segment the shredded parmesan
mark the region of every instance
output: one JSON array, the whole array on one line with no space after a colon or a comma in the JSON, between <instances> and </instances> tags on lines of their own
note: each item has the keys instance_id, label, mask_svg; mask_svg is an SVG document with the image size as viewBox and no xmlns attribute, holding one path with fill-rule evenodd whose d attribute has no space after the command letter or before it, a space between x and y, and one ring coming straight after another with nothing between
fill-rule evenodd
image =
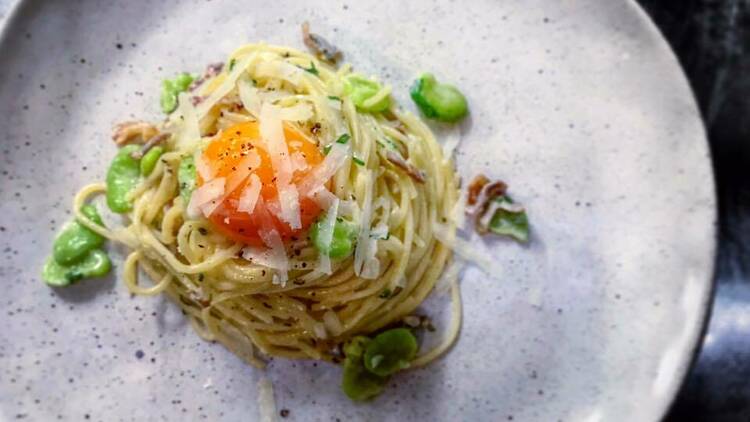
<instances>
[{"instance_id":1,"label":"shredded parmesan","mask_svg":"<svg viewBox=\"0 0 750 422\"><path fill-rule=\"evenodd\" d=\"M309 165L303 154L299 152L294 152L291 157L293 169L294 172L303 171L307 170L309 167Z\"/></svg>"},{"instance_id":2,"label":"shredded parmesan","mask_svg":"<svg viewBox=\"0 0 750 422\"><path fill-rule=\"evenodd\" d=\"M260 116L261 104L261 100L258 94L258 89L253 86L250 82L246 80L239 81L239 94L244 108L257 118Z\"/></svg>"},{"instance_id":3,"label":"shredded parmesan","mask_svg":"<svg viewBox=\"0 0 750 422\"><path fill-rule=\"evenodd\" d=\"M260 180L256 174L251 174L249 183L243 191L242 191L237 209L240 212L246 212L244 213L252 214L255 208L262 186Z\"/></svg>"},{"instance_id":4,"label":"shredded parmesan","mask_svg":"<svg viewBox=\"0 0 750 422\"><path fill-rule=\"evenodd\" d=\"M318 339L325 339L327 338L327 334L325 326L321 323L317 322L313 324L313 331L315 335Z\"/></svg>"},{"instance_id":5,"label":"shredded parmesan","mask_svg":"<svg viewBox=\"0 0 750 422\"><path fill-rule=\"evenodd\" d=\"M255 70L255 76L259 78L280 78L296 86L300 84L303 70L284 61L275 60L273 61L265 61L258 64Z\"/></svg>"},{"instance_id":6,"label":"shredded parmesan","mask_svg":"<svg viewBox=\"0 0 750 422\"><path fill-rule=\"evenodd\" d=\"M452 157L461 140L460 128L456 126L448 130L444 138L444 141L442 145L443 153L443 159L448 160Z\"/></svg>"},{"instance_id":7,"label":"shredded parmesan","mask_svg":"<svg viewBox=\"0 0 750 422\"><path fill-rule=\"evenodd\" d=\"M317 190L313 196L317 204L323 209L329 209L333 204L335 200L340 202L336 196L325 188L320 188L322 189Z\"/></svg>"},{"instance_id":8,"label":"shredded parmesan","mask_svg":"<svg viewBox=\"0 0 750 422\"><path fill-rule=\"evenodd\" d=\"M256 152L251 151L235 166L234 170L226 181L225 191L220 199L202 208L205 216L208 217L213 213L218 206L226 200L228 196L232 194L237 189L251 173L251 171L259 166L261 162L260 157Z\"/></svg>"},{"instance_id":9,"label":"shredded parmesan","mask_svg":"<svg viewBox=\"0 0 750 422\"><path fill-rule=\"evenodd\" d=\"M225 178L216 178L206 183L194 191L192 195L186 211L188 218L195 219L200 216L201 212L206 205L216 201L224 194L225 186Z\"/></svg>"},{"instance_id":10,"label":"shredded parmesan","mask_svg":"<svg viewBox=\"0 0 750 422\"><path fill-rule=\"evenodd\" d=\"M463 228L466 222L466 207L468 196L468 190L469 189L465 188L461 190L460 196L454 205L451 211L451 218L455 224L459 228Z\"/></svg>"},{"instance_id":11,"label":"shredded parmesan","mask_svg":"<svg viewBox=\"0 0 750 422\"><path fill-rule=\"evenodd\" d=\"M380 268L380 264L378 260L375 256L377 252L377 240L370 237L370 225L373 209L373 199L372 201L374 177L371 170L367 170L357 175L364 178L365 188L365 196L363 199L363 207L359 223L360 227L357 245L355 250L354 267L355 274L363 278L370 279L374 279L379 276Z\"/></svg>"},{"instance_id":12,"label":"shredded parmesan","mask_svg":"<svg viewBox=\"0 0 750 422\"><path fill-rule=\"evenodd\" d=\"M301 103L291 107L281 108L280 115L282 120L287 121L299 121L303 122L309 120L313 115L312 107L308 104Z\"/></svg>"},{"instance_id":13,"label":"shredded parmesan","mask_svg":"<svg viewBox=\"0 0 750 422\"><path fill-rule=\"evenodd\" d=\"M276 422L276 407L272 382L265 376L259 380L257 385L258 391L258 396L259 418L260 422Z\"/></svg>"},{"instance_id":14,"label":"shredded parmesan","mask_svg":"<svg viewBox=\"0 0 750 422\"><path fill-rule=\"evenodd\" d=\"M195 111L198 119L199 119L206 115L211 109L217 103L234 89L239 78L255 60L258 56L255 54L249 54L237 62L231 71L220 85L213 91L209 97L199 104ZM183 103L182 99L179 103Z\"/></svg>"},{"instance_id":15,"label":"shredded parmesan","mask_svg":"<svg viewBox=\"0 0 750 422\"><path fill-rule=\"evenodd\" d=\"M178 95L178 108L173 115L177 117L175 120L178 124L179 130L176 137L176 149L179 151L189 151L201 140L200 123L199 118L195 108L192 103L188 94L183 92Z\"/></svg>"},{"instance_id":16,"label":"shredded parmesan","mask_svg":"<svg viewBox=\"0 0 750 422\"><path fill-rule=\"evenodd\" d=\"M276 184L281 210L280 218L295 230L301 228L301 220L299 198L296 186L291 183L293 172L289 153L284 136L280 108L266 103L261 107L260 124L260 132L262 137L266 142L276 180Z\"/></svg>"},{"instance_id":17,"label":"shredded parmesan","mask_svg":"<svg viewBox=\"0 0 750 422\"><path fill-rule=\"evenodd\" d=\"M335 336L339 335L344 329L342 324L335 312L330 310L323 314L323 320L326 328L328 332Z\"/></svg>"},{"instance_id":18,"label":"shredded parmesan","mask_svg":"<svg viewBox=\"0 0 750 422\"><path fill-rule=\"evenodd\" d=\"M270 229L264 228L259 231L259 234L264 243L269 249L269 255L273 261L273 268L277 270L276 274L279 278L278 284L285 285L288 279L288 274L289 264L284 245L280 235L276 229Z\"/></svg>"},{"instance_id":19,"label":"shredded parmesan","mask_svg":"<svg viewBox=\"0 0 750 422\"><path fill-rule=\"evenodd\" d=\"M483 272L492 277L496 276L500 272L495 267L492 257L485 252L476 247L470 242L464 239L457 237L455 229L450 228L437 222L433 222L433 229L436 239L454 251L458 255L468 261L477 265Z\"/></svg>"},{"instance_id":20,"label":"shredded parmesan","mask_svg":"<svg viewBox=\"0 0 750 422\"><path fill-rule=\"evenodd\" d=\"M204 159L201 151L197 151L195 155L194 160L196 169L201 178L205 181L210 180L214 178L215 172L212 166Z\"/></svg>"},{"instance_id":21,"label":"shredded parmesan","mask_svg":"<svg viewBox=\"0 0 750 422\"><path fill-rule=\"evenodd\" d=\"M331 204L327 211L326 216L320 225L319 230L319 236L322 248L329 251L333 238L335 225L338 212L339 200L334 196ZM320 271L326 274L332 274L330 258L328 254L324 253L319 253L319 263Z\"/></svg>"},{"instance_id":22,"label":"shredded parmesan","mask_svg":"<svg viewBox=\"0 0 750 422\"><path fill-rule=\"evenodd\" d=\"M322 163L315 167L298 186L300 194L303 197L312 195L326 183L346 162L350 154L349 144L340 144L335 142L331 144L331 148Z\"/></svg>"}]
</instances>

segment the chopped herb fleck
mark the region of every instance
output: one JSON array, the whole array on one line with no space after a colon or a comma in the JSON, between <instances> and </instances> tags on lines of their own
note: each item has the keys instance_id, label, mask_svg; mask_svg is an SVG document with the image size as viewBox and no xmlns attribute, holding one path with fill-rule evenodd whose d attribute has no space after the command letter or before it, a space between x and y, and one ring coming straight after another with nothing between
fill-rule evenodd
<instances>
[{"instance_id":1,"label":"chopped herb fleck","mask_svg":"<svg viewBox=\"0 0 750 422\"><path fill-rule=\"evenodd\" d=\"M302 69L309 73L310 73L314 75L319 75L319 72L315 65L315 63L311 61L310 63L310 67L309 68L299 67Z\"/></svg>"}]
</instances>

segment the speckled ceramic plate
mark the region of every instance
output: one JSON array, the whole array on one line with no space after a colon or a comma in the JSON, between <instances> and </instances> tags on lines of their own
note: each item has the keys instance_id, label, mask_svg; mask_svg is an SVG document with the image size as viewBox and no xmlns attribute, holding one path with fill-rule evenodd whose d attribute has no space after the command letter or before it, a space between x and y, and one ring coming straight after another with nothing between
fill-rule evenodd
<instances>
[{"instance_id":1,"label":"speckled ceramic plate","mask_svg":"<svg viewBox=\"0 0 750 422\"><path fill-rule=\"evenodd\" d=\"M466 317L459 342L447 356L429 367L396 377L383 395L370 404L353 405L338 391L339 368L326 364L273 360L266 373L273 381L279 409L289 409L288 420L577 421L657 420L669 405L687 369L702 326L711 287L715 209L713 184L703 128L688 85L669 48L643 13L630 1L573 0L565 1L237 1L90 1L26 1L9 13L0 43L0 171L0 279L2 283L0 339L0 419L40 420L253 420L258 416L256 384L260 374L218 345L201 342L173 305L163 298L130 297L116 275L57 291L44 286L38 275L56 230L70 217L71 197L82 184L101 179L115 148L109 139L111 124L129 118L160 118L157 98L160 80L181 70L199 71L207 62L221 60L238 44L259 40L301 47L300 28L304 19L341 48L360 71L377 74L391 82L398 100L411 109L406 90L416 74L427 69L460 86L470 100L472 115L461 127L463 142L457 164L465 176L481 171L509 182L514 196L528 206L534 235L528 248L504 241L492 244L500 282L471 269L462 280Z\"/></svg>"}]
</instances>

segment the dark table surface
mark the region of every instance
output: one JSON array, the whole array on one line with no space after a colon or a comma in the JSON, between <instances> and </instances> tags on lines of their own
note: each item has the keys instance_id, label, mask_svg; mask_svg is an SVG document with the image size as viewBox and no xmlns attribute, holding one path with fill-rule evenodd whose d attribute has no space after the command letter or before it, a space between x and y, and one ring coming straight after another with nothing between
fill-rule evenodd
<instances>
[{"instance_id":1,"label":"dark table surface","mask_svg":"<svg viewBox=\"0 0 750 422\"><path fill-rule=\"evenodd\" d=\"M685 421L750 421L750 0L639 0L673 47L691 83L704 118L712 151L719 203L719 244L715 277L716 283L713 307L700 352L688 377L666 420L670 422Z\"/></svg>"}]
</instances>

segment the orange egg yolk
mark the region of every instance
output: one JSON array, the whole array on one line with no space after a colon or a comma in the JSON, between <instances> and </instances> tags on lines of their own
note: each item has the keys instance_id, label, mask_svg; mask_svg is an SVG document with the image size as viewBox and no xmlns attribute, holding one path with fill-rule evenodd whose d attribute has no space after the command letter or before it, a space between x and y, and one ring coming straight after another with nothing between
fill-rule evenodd
<instances>
[{"instance_id":1,"label":"orange egg yolk","mask_svg":"<svg viewBox=\"0 0 750 422\"><path fill-rule=\"evenodd\" d=\"M223 177L227 178L231 176L245 156L252 151L258 154L261 164L250 171L257 176L262 184L260 196L265 203L278 200L278 196L274 171L266 146L260 135L260 129L257 122L245 122L226 129L207 146L202 155L204 162L210 166L216 178ZM293 231L287 223L282 221L275 215L271 215L272 227L264 227L257 208L251 213L237 211L239 200L244 188L250 184L249 175L223 202L208 218L217 229L227 236L237 241L253 245L262 245L258 232L262 229L276 229L285 241L306 231L322 211L315 201L309 198L300 199L301 228ZM307 164L306 168L296 170L293 175L291 184L297 184L324 158L315 143L290 126L284 124L284 134L290 157L295 155L303 157ZM201 186L205 182L199 175L197 184Z\"/></svg>"}]
</instances>

